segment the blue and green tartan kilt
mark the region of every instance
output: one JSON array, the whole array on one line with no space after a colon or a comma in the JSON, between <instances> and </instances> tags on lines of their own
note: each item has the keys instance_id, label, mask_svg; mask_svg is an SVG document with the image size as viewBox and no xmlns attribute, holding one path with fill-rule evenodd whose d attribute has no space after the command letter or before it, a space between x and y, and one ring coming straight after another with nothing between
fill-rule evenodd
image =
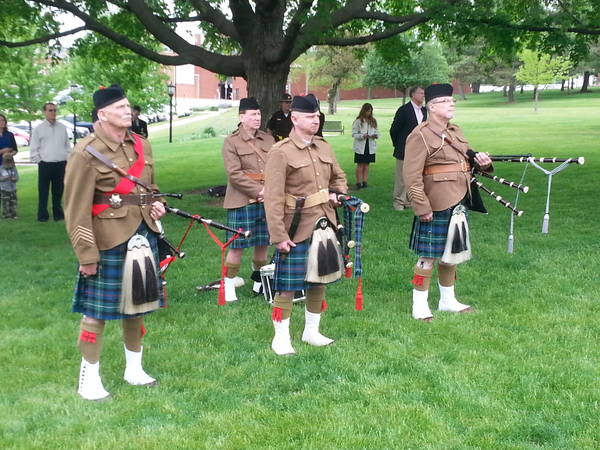
<instances>
[{"instance_id":1,"label":"blue and green tartan kilt","mask_svg":"<svg viewBox=\"0 0 600 450\"><path fill-rule=\"evenodd\" d=\"M101 251L96 275L85 278L78 273L72 305L72 312L84 314L89 317L105 320L115 320L135 317L143 314L131 315L125 315L120 312L120 300L124 261L127 251L127 241L110 249ZM148 228L143 220L136 233L143 235L147 238L151 246L157 269L159 265L157 235ZM164 295L159 274L157 270L158 289L160 296L160 307L164 306Z\"/></svg>"},{"instance_id":2,"label":"blue and green tartan kilt","mask_svg":"<svg viewBox=\"0 0 600 450\"><path fill-rule=\"evenodd\" d=\"M275 268L273 286L273 290L278 292L289 291L294 291L305 290L317 284L305 282L307 267L308 254L310 246L310 238L296 244L296 247L291 248L290 252L282 259L282 254L277 249L274 256Z\"/></svg>"},{"instance_id":3,"label":"blue and green tartan kilt","mask_svg":"<svg viewBox=\"0 0 600 450\"><path fill-rule=\"evenodd\" d=\"M227 216L227 225L232 228L237 229L241 228L245 230L250 230L252 235L247 239L241 237L233 241L229 248L246 248L258 246L269 246L269 236L268 232L265 212L263 203L252 203L240 208L228 209ZM227 231L227 239L230 239L234 234Z\"/></svg>"},{"instance_id":4,"label":"blue and green tartan kilt","mask_svg":"<svg viewBox=\"0 0 600 450\"><path fill-rule=\"evenodd\" d=\"M449 225L454 206L445 210L433 212L433 220L429 222L421 222L417 216L414 217L412 230L410 238L409 247L412 250L420 257L431 258L439 258L443 255L446 243Z\"/></svg>"}]
</instances>

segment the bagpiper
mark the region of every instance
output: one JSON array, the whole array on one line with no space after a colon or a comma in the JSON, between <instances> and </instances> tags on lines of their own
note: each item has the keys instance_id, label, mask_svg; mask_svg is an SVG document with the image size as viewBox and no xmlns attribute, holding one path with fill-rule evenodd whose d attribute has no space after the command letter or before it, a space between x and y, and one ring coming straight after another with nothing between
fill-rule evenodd
<instances>
[{"instance_id":1,"label":"bagpiper","mask_svg":"<svg viewBox=\"0 0 600 450\"><path fill-rule=\"evenodd\" d=\"M65 190L65 218L67 231L79 264L72 311L83 315L77 345L82 356L77 394L88 400L100 400L109 396L102 383L99 371L99 363L106 320L121 320L126 362L124 380L133 385L152 385L157 382L142 369L142 338L145 334L144 315L157 309L163 304L163 293L160 280L157 242L158 228L156 223L165 213L164 204L155 200L151 192L116 174L111 167L112 163L156 189L154 182L154 163L150 143L143 138L127 131L131 124L131 108L124 91L117 84L94 92L93 99L99 121L94 123L94 133L78 142L67 164Z\"/></svg>"},{"instance_id":2,"label":"bagpiper","mask_svg":"<svg viewBox=\"0 0 600 450\"><path fill-rule=\"evenodd\" d=\"M272 317L275 333L271 347L277 355L295 354L291 341L289 329L294 293L303 289L306 293L305 324L302 341L314 346L323 346L331 344L333 340L319 333L321 314L325 306L325 285L341 277L341 255L331 228L336 222L334 206L339 206L337 194L347 192L346 176L339 165L331 147L323 138L316 136L319 126L319 112L316 98L311 94L305 96L297 96L293 98L291 116L294 127L288 138L276 144L270 152L265 171L265 207L271 242L276 245L274 283L275 296Z\"/></svg>"},{"instance_id":3,"label":"bagpiper","mask_svg":"<svg viewBox=\"0 0 600 450\"><path fill-rule=\"evenodd\" d=\"M456 112L452 86L448 84L435 84L426 88L425 95L427 110L427 120L416 127L407 138L405 159L403 171L409 201L415 215L411 234L410 247L419 257L414 270L412 315L415 319L430 321L433 317L428 304L428 292L435 261L439 259L438 270L440 297L438 311L463 312L474 311L470 306L459 302L455 296L456 264L468 260L471 254L466 209L473 205L471 194L471 165L475 164L479 170L491 171L491 161L487 154L479 153L471 160L467 154L468 143L459 127L450 122Z\"/></svg>"},{"instance_id":4,"label":"bagpiper","mask_svg":"<svg viewBox=\"0 0 600 450\"><path fill-rule=\"evenodd\" d=\"M225 139L222 149L223 159L228 181L223 207L227 210L228 226L235 229L251 230L251 236L247 239L236 239L230 246L225 262L227 273L224 281L225 287L225 301L230 302L237 300L236 287L244 282L237 276L241 266L241 261L244 248L254 248L252 262L254 286L253 290L258 293L260 289L260 268L266 264L269 239L263 202L264 198L265 165L269 151L275 142L273 137L259 129L261 125L261 113L260 106L255 98L242 98L239 105L239 116L240 124L237 130Z\"/></svg>"}]
</instances>

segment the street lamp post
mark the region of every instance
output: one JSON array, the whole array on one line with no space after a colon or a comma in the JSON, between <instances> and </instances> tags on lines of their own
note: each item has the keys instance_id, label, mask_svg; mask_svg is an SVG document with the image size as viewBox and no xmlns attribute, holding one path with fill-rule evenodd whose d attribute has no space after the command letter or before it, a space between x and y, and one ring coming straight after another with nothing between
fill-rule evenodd
<instances>
[{"instance_id":1,"label":"street lamp post","mask_svg":"<svg viewBox=\"0 0 600 450\"><path fill-rule=\"evenodd\" d=\"M176 87L172 82L169 82L168 86L167 84L168 93L170 100L169 126L169 143L172 143L172 130L173 110L172 111L173 104L173 97L175 93Z\"/></svg>"},{"instance_id":2,"label":"street lamp post","mask_svg":"<svg viewBox=\"0 0 600 450\"><path fill-rule=\"evenodd\" d=\"M71 98L73 101L73 143L76 144L77 142L76 121L76 107L74 95L78 90L78 86L75 84L71 84L70 87Z\"/></svg>"}]
</instances>

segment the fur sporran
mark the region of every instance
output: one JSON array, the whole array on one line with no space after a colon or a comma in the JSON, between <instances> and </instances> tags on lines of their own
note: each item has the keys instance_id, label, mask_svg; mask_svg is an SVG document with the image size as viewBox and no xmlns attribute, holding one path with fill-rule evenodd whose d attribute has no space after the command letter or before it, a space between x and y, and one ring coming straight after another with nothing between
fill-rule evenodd
<instances>
[{"instance_id":1,"label":"fur sporran","mask_svg":"<svg viewBox=\"0 0 600 450\"><path fill-rule=\"evenodd\" d=\"M453 210L449 225L446 243L444 251L440 261L447 264L459 264L471 259L471 249L468 222L466 216L466 208L462 205L457 205Z\"/></svg>"},{"instance_id":2,"label":"fur sporran","mask_svg":"<svg viewBox=\"0 0 600 450\"><path fill-rule=\"evenodd\" d=\"M120 305L120 310L122 314L133 315L147 312L155 310L159 308L159 293L158 286L157 271L151 247L147 239L143 235L136 234L128 241L127 248L127 252L124 263L121 294Z\"/></svg>"},{"instance_id":3,"label":"fur sporran","mask_svg":"<svg viewBox=\"0 0 600 450\"><path fill-rule=\"evenodd\" d=\"M307 271L305 281L313 283L320 283L324 284L333 282L341 278L342 274L342 258L340 246L335 232L329 225L328 219L323 217L318 220L312 236L308 254Z\"/></svg>"}]
</instances>

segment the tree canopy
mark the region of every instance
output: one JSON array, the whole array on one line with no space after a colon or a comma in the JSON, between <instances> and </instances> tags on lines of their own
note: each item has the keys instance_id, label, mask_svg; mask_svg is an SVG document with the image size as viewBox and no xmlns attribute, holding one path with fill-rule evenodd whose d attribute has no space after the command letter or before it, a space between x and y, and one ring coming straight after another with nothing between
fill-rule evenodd
<instances>
[{"instance_id":1,"label":"tree canopy","mask_svg":"<svg viewBox=\"0 0 600 450\"><path fill-rule=\"evenodd\" d=\"M248 83L249 94L255 96L269 109L275 108L286 82L291 63L314 45L350 46L379 41L418 28L423 38L435 35L444 40L467 44L479 36L500 52L514 53L516 48L531 46L548 52L559 49L561 53L584 54L589 44L600 36L600 2L585 0L257 0L228 0L226 10L221 0L4 0L0 26L0 45L14 47L49 41L82 30L92 31L150 60L167 65L193 64L224 75L244 77ZM196 21L204 36L202 44L191 43L176 31L176 24ZM83 25L61 32L58 21L61 12L82 20Z\"/></svg>"}]
</instances>

